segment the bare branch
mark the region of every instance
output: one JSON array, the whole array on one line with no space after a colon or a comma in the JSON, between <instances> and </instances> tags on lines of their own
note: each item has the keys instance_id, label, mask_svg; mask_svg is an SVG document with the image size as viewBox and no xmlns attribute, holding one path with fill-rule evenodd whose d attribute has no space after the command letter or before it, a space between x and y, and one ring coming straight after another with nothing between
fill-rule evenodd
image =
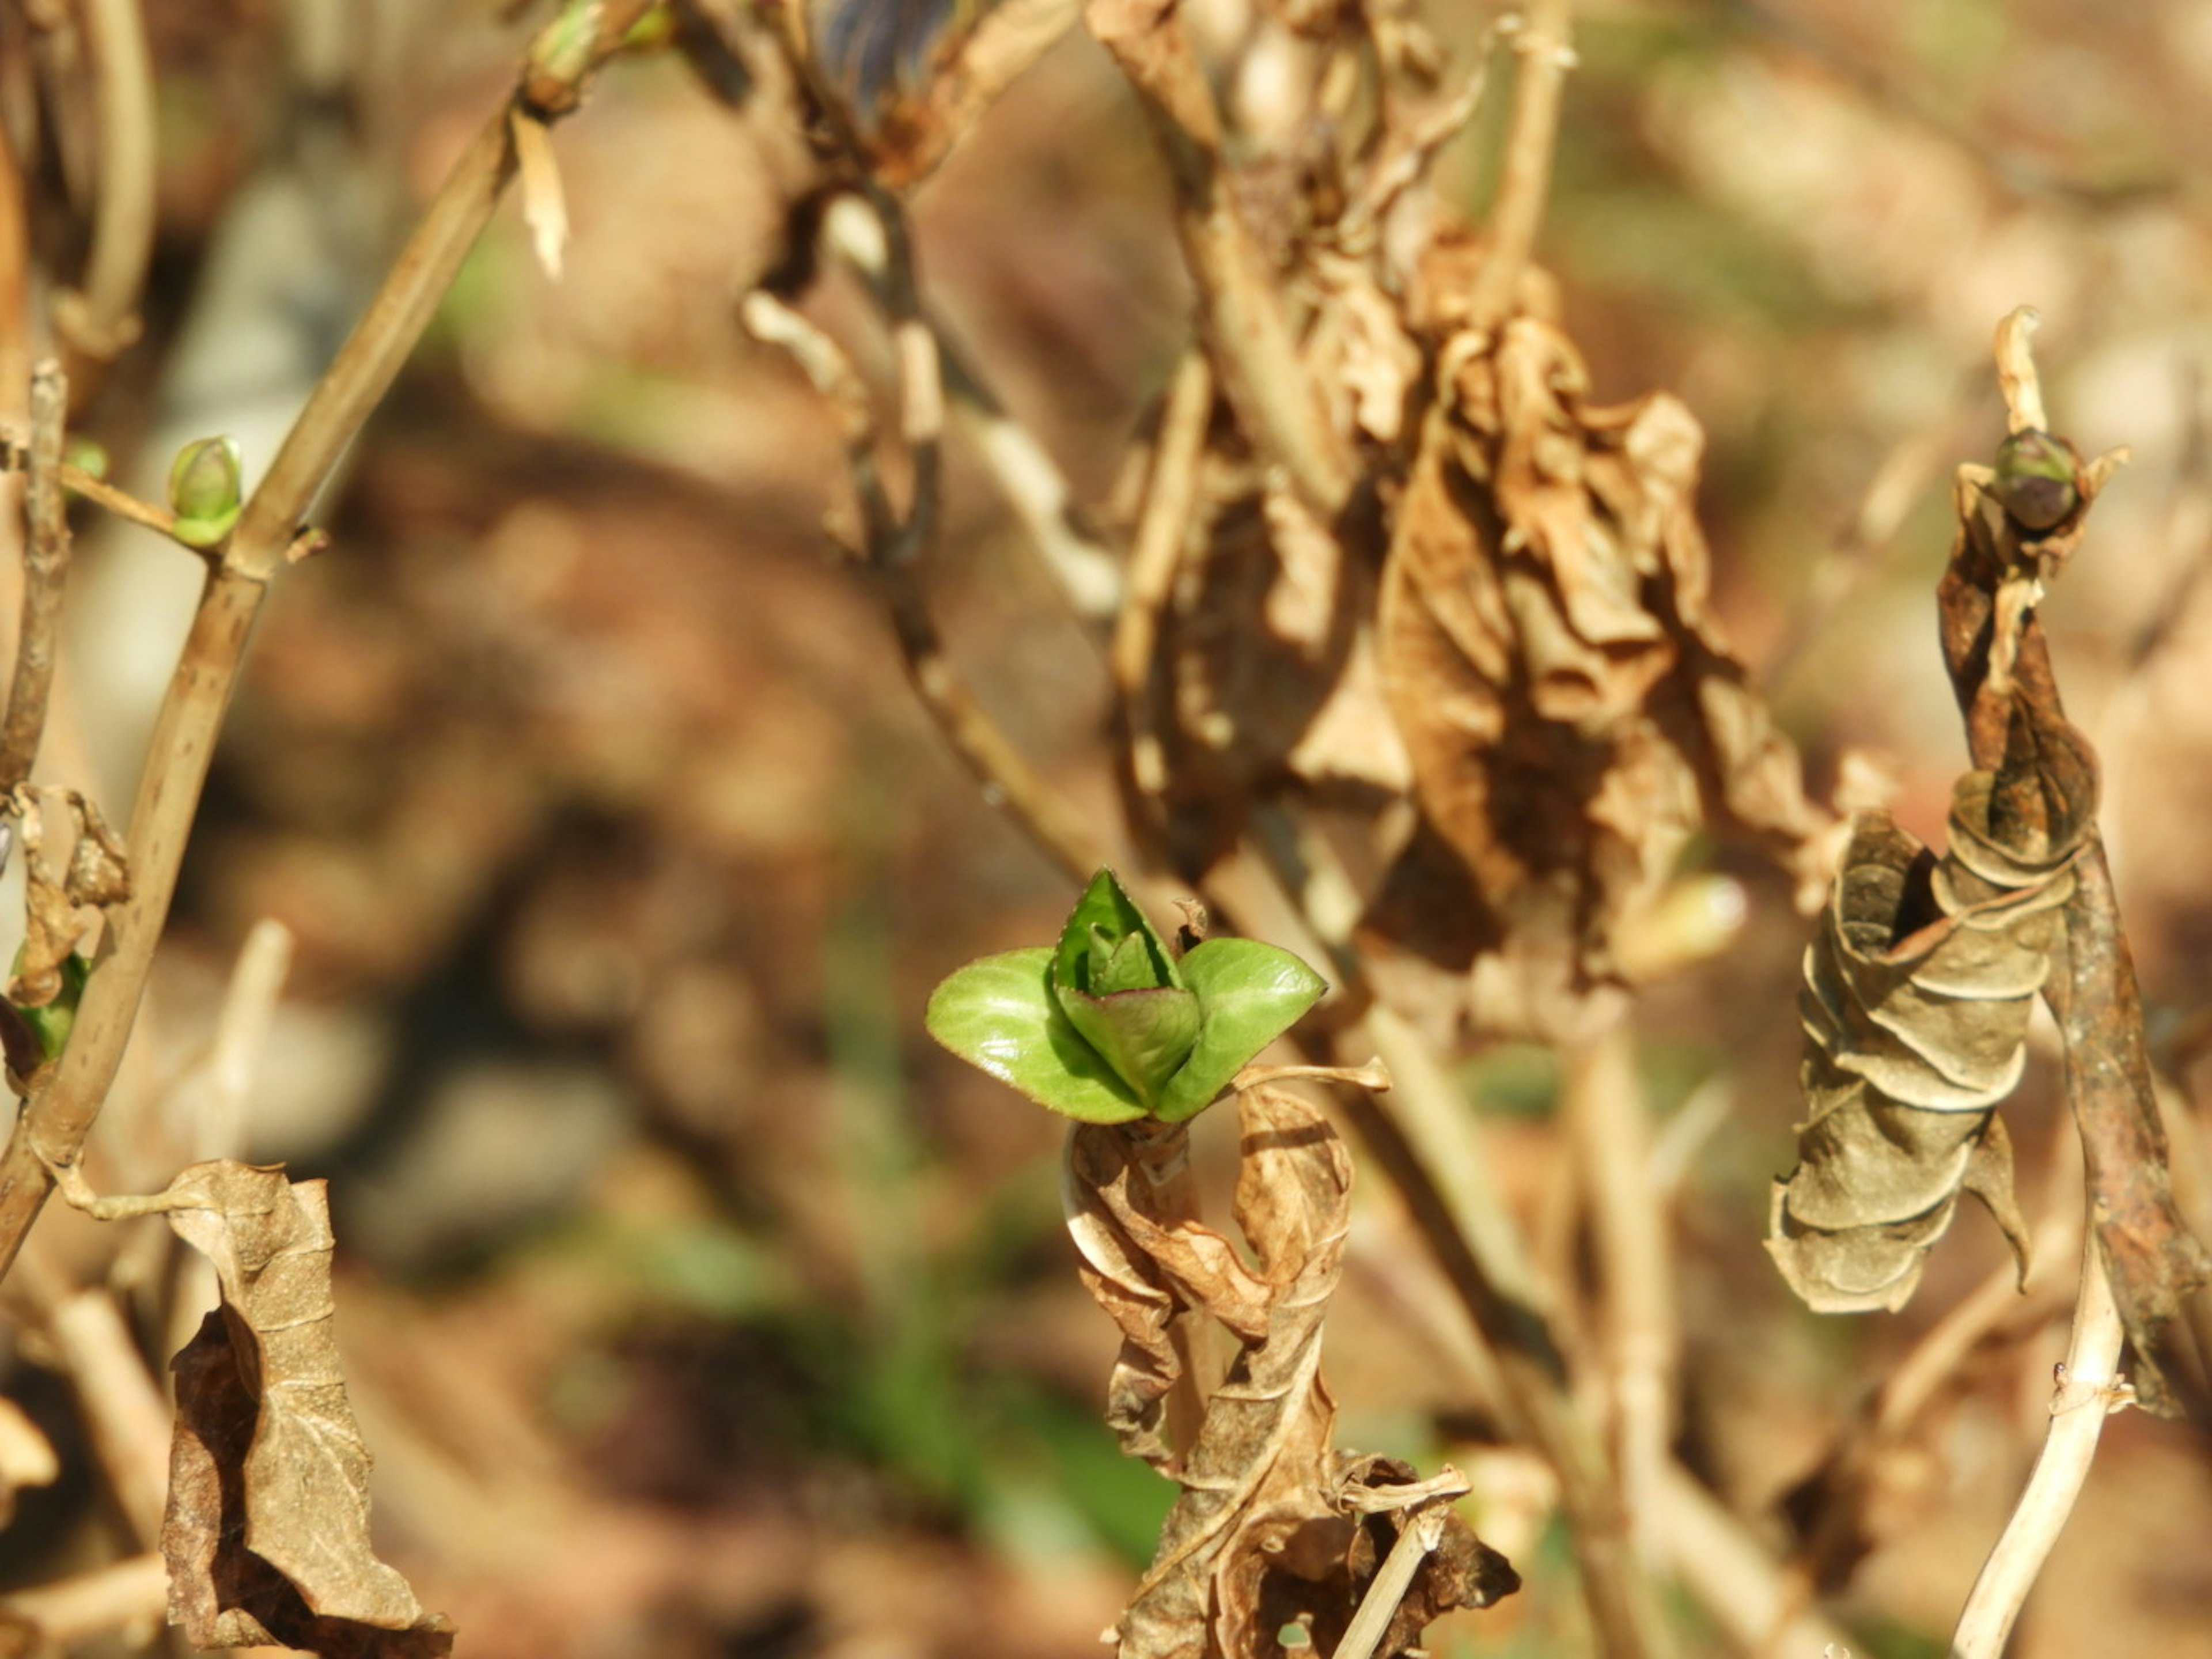
<instances>
[{"instance_id":1,"label":"bare branch","mask_svg":"<svg viewBox=\"0 0 2212 1659\"><path fill-rule=\"evenodd\" d=\"M53 312L58 328L72 349L98 363L111 361L136 341L142 329L137 309L151 254L155 226L156 142L155 97L149 52L138 0L84 0L82 6L94 76L99 127L99 173L90 248L82 289L57 295Z\"/></svg>"},{"instance_id":2,"label":"bare branch","mask_svg":"<svg viewBox=\"0 0 2212 1659\"><path fill-rule=\"evenodd\" d=\"M1564 78L1576 61L1571 46L1569 0L1537 0L1512 40L1519 58L1510 126L1498 195L1490 213L1488 250L1470 304L1470 318L1477 327L1494 326L1510 316L1522 272L1531 260L1549 188Z\"/></svg>"},{"instance_id":3,"label":"bare branch","mask_svg":"<svg viewBox=\"0 0 2212 1659\"><path fill-rule=\"evenodd\" d=\"M61 455L69 390L59 363L50 358L40 363L32 379L27 504L29 531L26 553L20 629L4 720L0 722L0 793L9 792L29 777L44 732L54 668L59 618L70 544L62 477Z\"/></svg>"},{"instance_id":4,"label":"bare branch","mask_svg":"<svg viewBox=\"0 0 2212 1659\"><path fill-rule=\"evenodd\" d=\"M1168 166L1175 192L1176 231L1198 292L1201 325L1231 404L1255 445L1285 468L1296 490L1325 519L1333 519L1349 499L1358 477L1343 440L1333 428L1297 349L1297 335L1265 255L1238 210L1222 156L1219 116L1175 7L1166 0L1091 0L1085 20L1137 90Z\"/></svg>"},{"instance_id":5,"label":"bare branch","mask_svg":"<svg viewBox=\"0 0 2212 1659\"><path fill-rule=\"evenodd\" d=\"M2096 1229L2091 1228L2084 1246L2081 1286L2066 1359L2057 1371L2045 1442L2021 1497L1974 1586L1952 1641L1951 1659L1998 1659L2026 1598L2065 1523L2087 1474L2106 1415L2132 1402L2133 1390L2117 1372L2124 1329L2101 1256Z\"/></svg>"}]
</instances>

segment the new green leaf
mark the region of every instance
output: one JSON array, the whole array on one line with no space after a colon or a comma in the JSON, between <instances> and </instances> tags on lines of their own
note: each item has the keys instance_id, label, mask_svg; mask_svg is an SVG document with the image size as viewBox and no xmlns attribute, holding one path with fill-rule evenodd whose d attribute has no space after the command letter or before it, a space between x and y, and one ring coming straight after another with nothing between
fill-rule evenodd
<instances>
[{"instance_id":1,"label":"new green leaf","mask_svg":"<svg viewBox=\"0 0 2212 1659\"><path fill-rule=\"evenodd\" d=\"M1051 987L1054 951L1036 947L987 957L957 970L933 992L926 1013L926 1029L947 1049L1048 1108L1082 1121L1100 1123L1126 1122L1146 1115L1146 1109L1102 1054L1081 1036L1063 1010Z\"/></svg>"}]
</instances>

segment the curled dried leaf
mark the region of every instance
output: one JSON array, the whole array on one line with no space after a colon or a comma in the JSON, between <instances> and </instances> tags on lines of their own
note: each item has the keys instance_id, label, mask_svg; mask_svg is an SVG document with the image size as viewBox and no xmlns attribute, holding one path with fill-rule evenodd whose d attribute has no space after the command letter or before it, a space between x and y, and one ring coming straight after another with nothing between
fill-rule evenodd
<instances>
[{"instance_id":1,"label":"curled dried leaf","mask_svg":"<svg viewBox=\"0 0 2212 1659\"><path fill-rule=\"evenodd\" d=\"M2063 939L2061 909L2074 892L2073 865L2093 836L2097 789L2094 757L2069 729L2054 732L2001 771L1969 773L1955 788L1948 851L1940 862L1884 811L1858 819L1819 933L1807 954L1801 1003L1807 1046L1801 1080L1810 1112L1799 1133L1799 1168L1775 1189L1768 1249L1796 1291L1818 1312L1899 1308L1917 1286L1927 1253L1948 1226L1960 1192L1972 1192L1991 1209L2027 1273L2027 1230L2013 1200L2008 1146L1992 1111L2019 1082L2030 1012Z\"/></svg>"},{"instance_id":2,"label":"curled dried leaf","mask_svg":"<svg viewBox=\"0 0 2212 1659\"><path fill-rule=\"evenodd\" d=\"M1125 1333L1115 1404L1164 1395L1165 1321L1204 1313L1230 1328L1240 1349L1176 1476L1184 1489L1164 1525L1157 1557L1119 1626L1122 1659L1206 1659L1281 1655L1280 1632L1302 1624L1326 1650L1344 1631L1406 1521L1376 1489L1407 1486L1403 1504L1429 1494L1404 1467L1333 1449L1334 1403L1319 1372L1322 1320L1340 1273L1348 1214L1350 1157L1320 1113L1288 1091L1263 1084L1239 1092L1242 1153L1235 1213L1253 1261L1249 1267L1227 1239L1189 1220L1163 1226L1141 1175L1146 1154L1123 1128L1089 1125L1075 1131L1068 1162L1072 1224L1088 1264L1086 1280ZM1486 1605L1518 1585L1510 1568L1453 1514L1393 1612L1381 1653L1410 1652L1430 1621L1449 1607Z\"/></svg>"},{"instance_id":3,"label":"curled dried leaf","mask_svg":"<svg viewBox=\"0 0 2212 1659\"><path fill-rule=\"evenodd\" d=\"M92 804L76 791L35 791L25 786L15 790L9 805L20 822L25 860L27 922L23 948L6 993L8 1000L22 1008L39 1009L53 1003L65 990L64 965L79 948L90 925L82 907L106 908L129 897L130 884L125 851ZM65 873L57 872L48 850L46 811L57 799L66 806L72 829L71 851Z\"/></svg>"}]
</instances>

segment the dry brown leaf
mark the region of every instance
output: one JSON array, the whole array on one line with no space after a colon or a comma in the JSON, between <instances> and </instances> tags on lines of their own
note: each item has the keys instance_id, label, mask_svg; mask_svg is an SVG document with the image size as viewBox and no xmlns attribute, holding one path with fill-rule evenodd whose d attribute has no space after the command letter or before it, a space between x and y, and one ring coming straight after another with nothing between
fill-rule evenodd
<instances>
[{"instance_id":1,"label":"dry brown leaf","mask_svg":"<svg viewBox=\"0 0 2212 1659\"><path fill-rule=\"evenodd\" d=\"M1347 1218L1351 1161L1336 1133L1309 1103L1264 1084L1238 1094L1243 1146L1235 1216L1254 1260L1249 1268L1227 1240L1190 1221L1163 1227L1131 1170L1143 1161L1120 1129L1086 1127L1075 1131L1069 1164L1072 1221L1091 1270L1086 1279L1126 1334L1118 1389L1137 1350L1153 1401L1164 1392L1164 1319L1184 1310L1206 1312L1230 1326L1241 1348L1176 1477L1185 1489L1164 1526L1158 1553L1119 1626L1122 1659L1219 1659L1281 1655L1280 1630L1302 1620L1330 1646L1356 1608L1401 1525L1366 1489L1411 1484L1411 1470L1333 1449L1334 1404L1320 1374L1321 1335L1329 1296L1340 1274ZM1437 1613L1456 1606L1484 1606L1518 1585L1509 1567L1453 1514L1446 1520L1443 1546L1423 1562L1378 1653L1406 1652Z\"/></svg>"},{"instance_id":2,"label":"dry brown leaf","mask_svg":"<svg viewBox=\"0 0 2212 1659\"><path fill-rule=\"evenodd\" d=\"M1384 690L1407 747L1424 823L1382 884L1365 923L1386 996L1434 1029L1474 1016L1489 1028L1558 1038L1586 1022L1592 994L1624 977L1611 938L1622 919L1655 902L1691 831L1711 818L1734 823L1799 866L1815 862L1821 815L1804 800L1796 758L1725 650L1707 607L1708 558L1692 511L1702 435L1686 408L1663 393L1611 408L1587 405L1582 360L1555 327L1524 315L1491 337L1463 331L1440 348L1440 396L1396 512L1380 603L1379 643Z\"/></svg>"},{"instance_id":3,"label":"dry brown leaf","mask_svg":"<svg viewBox=\"0 0 2212 1659\"><path fill-rule=\"evenodd\" d=\"M350 1411L331 1330L331 1235L324 1182L289 1182L280 1170L219 1161L186 1168L155 1204L167 1211L172 1228L214 1264L223 1300L174 1362L179 1412L161 1547L171 1574L171 1617L201 1649L278 1644L317 1653L389 1659L430 1659L451 1651L451 1626L422 1609L403 1576L378 1559L369 1543L368 1458Z\"/></svg>"},{"instance_id":4,"label":"dry brown leaf","mask_svg":"<svg viewBox=\"0 0 2212 1659\"><path fill-rule=\"evenodd\" d=\"M1817 1312L1899 1308L1917 1286L1927 1252L1948 1227L1962 1189L1984 1200L2027 1269L2027 1231L2013 1198L2008 1146L1992 1111L2021 1078L2029 1014L2062 939L2061 909L2074 891L2073 862L2094 834L2097 792L2094 758L2068 727L1999 772L1971 772L1956 787L1948 852L1940 862L1884 812L1858 820L1819 934L1807 953L1801 1005L1808 1044L1802 1079L1810 1113L1800 1133L1798 1170L1776 1188L1768 1248L1795 1291Z\"/></svg>"}]
</instances>

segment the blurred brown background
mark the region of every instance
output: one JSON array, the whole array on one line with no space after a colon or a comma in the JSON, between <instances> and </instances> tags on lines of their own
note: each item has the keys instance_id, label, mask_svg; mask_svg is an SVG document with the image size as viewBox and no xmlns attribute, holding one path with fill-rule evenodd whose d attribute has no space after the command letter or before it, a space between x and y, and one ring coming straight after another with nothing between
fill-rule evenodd
<instances>
[{"instance_id":1,"label":"blurred brown background","mask_svg":"<svg viewBox=\"0 0 2212 1659\"><path fill-rule=\"evenodd\" d=\"M297 935L294 977L250 1104L247 1155L331 1177L341 1252L340 1321L387 1551L477 1656L1042 1656L1090 1651L1145 1559L1170 1488L1116 1455L1095 1413L1113 1340L1077 1285L1056 1212L1057 1124L928 1044L919 1016L931 985L974 954L1049 938L1072 896L1054 871L982 801L915 706L880 616L823 537L846 491L834 434L813 392L734 324L733 297L782 255L781 152L665 58L622 64L556 141L574 234L564 280L547 281L511 208L482 246L324 511L335 545L278 589L228 732L124 1092L100 1130L112 1187L158 1185L149 1158L249 926L273 915ZM2212 9L2188 0L1860 0L1643 4L1584 3L1543 252L1604 397L1672 387L1707 426L1706 508L1722 610L1825 796L1853 749L1890 769L1905 821L1935 840L1963 753L1928 599L1948 539L1948 471L2002 433L1988 338L2005 310L2033 302L2053 416L2084 448L2134 452L2047 617L2073 709L2106 757L2107 830L2154 1027L2186 1055L2212 980L2207 605L2212 344ZM161 217L146 341L111 376L85 423L144 483L185 438L228 430L260 465L457 148L502 92L524 35L488 4L149 4L161 99ZM1748 1515L1765 1516L1888 1363L2000 1259L1984 1219L1962 1221L1904 1316L1820 1321L1792 1303L1759 1251L1769 1177L1791 1161L1799 920L1780 879L1748 871L1750 920L1734 948L1650 997L1642 1023L1649 1085L1681 1143L1688 1458ZM1103 497L1187 327L1163 180L1125 89L1087 39L1070 38L1009 94L914 204L923 280L960 341L1086 497ZM1528 1577L1521 1596L1432 1632L1437 1653L1565 1659L1586 1641L1540 1469L1479 1437L1413 1306L1431 1295L1378 1176L1331 1329L1329 1370L1354 1444L1471 1470L1479 1526ZM2212 1481L2203 1367L2183 1359L2191 1424L2119 1419L2014 1650L2023 1656L2212 1653ZM954 446L934 586L953 648L1009 732L1072 796L1112 821L1103 678L968 451ZM1882 1659L1935 1655L2021 1478L2063 1332L2045 1331L1985 1367L1894 1486L1893 1534L1834 1613ZM197 576L177 551L112 526L85 535L48 773L90 786L118 819ZM22 1583L101 1557L103 1521L58 1384L20 1358L8 1384L59 1440L71 1472L0 1537L0 1572ZM1547 1056L1513 1048L1467 1070L1535 1235L1558 1180ZM2033 1218L2057 1128L2047 1054L2009 1113ZM1501 108L1486 109L1448 167L1470 211L1485 200ZM884 346L853 295L810 304L867 366ZM1487 9L1434 3L1429 19L1470 54Z\"/></svg>"}]
</instances>

